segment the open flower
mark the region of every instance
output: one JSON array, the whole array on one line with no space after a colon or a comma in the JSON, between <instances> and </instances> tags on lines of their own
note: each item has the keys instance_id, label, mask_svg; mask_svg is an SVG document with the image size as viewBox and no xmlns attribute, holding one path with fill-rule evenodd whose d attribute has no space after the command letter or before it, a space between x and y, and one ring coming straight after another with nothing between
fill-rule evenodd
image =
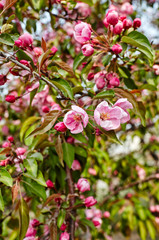
<instances>
[{"instance_id":1,"label":"open flower","mask_svg":"<svg viewBox=\"0 0 159 240\"><path fill-rule=\"evenodd\" d=\"M130 118L129 113L125 109L132 108L132 104L125 99L121 98L123 99L118 100L113 106L114 107L110 107L106 101L102 101L97 107L94 112L94 118L97 124L99 125L107 131L116 129L121 125L119 124L127 122Z\"/></svg>"},{"instance_id":2,"label":"open flower","mask_svg":"<svg viewBox=\"0 0 159 240\"><path fill-rule=\"evenodd\" d=\"M88 116L86 112L81 108L75 105L72 105L72 110L66 113L66 114L63 121L66 126L71 132L72 134L76 134L81 132L83 131L83 127L85 128L87 126L88 122Z\"/></svg>"},{"instance_id":3,"label":"open flower","mask_svg":"<svg viewBox=\"0 0 159 240\"><path fill-rule=\"evenodd\" d=\"M87 41L90 40L91 36L91 30L88 24L84 22L81 22L76 25L74 30L75 30L74 34L75 40L82 44Z\"/></svg>"}]
</instances>

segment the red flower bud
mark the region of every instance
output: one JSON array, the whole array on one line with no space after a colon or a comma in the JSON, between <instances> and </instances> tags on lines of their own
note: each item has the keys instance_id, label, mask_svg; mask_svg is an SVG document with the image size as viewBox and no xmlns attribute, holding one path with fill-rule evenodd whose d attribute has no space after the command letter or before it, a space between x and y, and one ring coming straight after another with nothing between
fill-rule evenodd
<instances>
[{"instance_id":1,"label":"red flower bud","mask_svg":"<svg viewBox=\"0 0 159 240\"><path fill-rule=\"evenodd\" d=\"M114 26L115 25L118 23L118 13L115 11L111 11L110 13L109 11L106 18L108 23Z\"/></svg>"},{"instance_id":2,"label":"red flower bud","mask_svg":"<svg viewBox=\"0 0 159 240\"><path fill-rule=\"evenodd\" d=\"M128 29L132 27L132 21L128 19L125 19L123 22L123 27L124 29Z\"/></svg>"},{"instance_id":3,"label":"red flower bud","mask_svg":"<svg viewBox=\"0 0 159 240\"><path fill-rule=\"evenodd\" d=\"M10 103L14 103L16 99L17 98L13 95L7 95L5 98L6 101Z\"/></svg>"},{"instance_id":4,"label":"red flower bud","mask_svg":"<svg viewBox=\"0 0 159 240\"><path fill-rule=\"evenodd\" d=\"M47 187L51 189L52 188L54 188L54 184L51 180L47 180L46 183Z\"/></svg>"},{"instance_id":5,"label":"red flower bud","mask_svg":"<svg viewBox=\"0 0 159 240\"><path fill-rule=\"evenodd\" d=\"M112 51L116 54L118 54L122 52L122 48L121 45L117 44L116 44L112 46Z\"/></svg>"},{"instance_id":6,"label":"red flower bud","mask_svg":"<svg viewBox=\"0 0 159 240\"><path fill-rule=\"evenodd\" d=\"M44 107L43 105L42 110L44 113L48 113L50 111L49 107L45 106Z\"/></svg>"},{"instance_id":7,"label":"red flower bud","mask_svg":"<svg viewBox=\"0 0 159 240\"><path fill-rule=\"evenodd\" d=\"M7 140L12 143L13 141L14 143L14 139L13 136L8 136Z\"/></svg>"},{"instance_id":8,"label":"red flower bud","mask_svg":"<svg viewBox=\"0 0 159 240\"><path fill-rule=\"evenodd\" d=\"M1 76L0 74L0 86L1 86L5 84L7 80L6 76L2 74Z\"/></svg>"},{"instance_id":9,"label":"red flower bud","mask_svg":"<svg viewBox=\"0 0 159 240\"><path fill-rule=\"evenodd\" d=\"M60 132L64 132L68 129L67 128L63 122L61 122L57 123L54 127L54 129Z\"/></svg>"},{"instance_id":10,"label":"red flower bud","mask_svg":"<svg viewBox=\"0 0 159 240\"><path fill-rule=\"evenodd\" d=\"M141 20L139 18L135 18L133 22L133 26L135 29L140 27L141 25Z\"/></svg>"}]
</instances>

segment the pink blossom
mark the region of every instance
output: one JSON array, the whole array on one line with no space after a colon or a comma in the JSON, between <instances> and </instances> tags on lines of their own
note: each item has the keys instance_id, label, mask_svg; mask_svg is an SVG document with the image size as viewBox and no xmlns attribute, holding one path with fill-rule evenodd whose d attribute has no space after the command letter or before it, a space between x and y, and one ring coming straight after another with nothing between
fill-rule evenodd
<instances>
[{"instance_id":1,"label":"pink blossom","mask_svg":"<svg viewBox=\"0 0 159 240\"><path fill-rule=\"evenodd\" d=\"M26 149L21 147L20 147L15 150L17 151L15 151L18 156L20 155L24 155L26 151Z\"/></svg>"},{"instance_id":2,"label":"pink blossom","mask_svg":"<svg viewBox=\"0 0 159 240\"><path fill-rule=\"evenodd\" d=\"M4 166L4 168L7 164L8 166L9 161L8 157L7 159L3 160L0 161L0 166Z\"/></svg>"},{"instance_id":3,"label":"pink blossom","mask_svg":"<svg viewBox=\"0 0 159 240\"><path fill-rule=\"evenodd\" d=\"M27 66L29 65L29 62L26 60L20 60L20 63Z\"/></svg>"},{"instance_id":4,"label":"pink blossom","mask_svg":"<svg viewBox=\"0 0 159 240\"><path fill-rule=\"evenodd\" d=\"M63 223L60 228L61 231L65 231L66 228L66 224Z\"/></svg>"},{"instance_id":5,"label":"pink blossom","mask_svg":"<svg viewBox=\"0 0 159 240\"><path fill-rule=\"evenodd\" d=\"M115 106L122 108L120 109L124 110L127 115L122 117L120 121L122 122L120 123L125 123L130 120L130 116L128 112L127 113L127 109L132 109L133 107L131 103L125 98L120 98L122 99L118 99L117 101L113 106L113 107L117 107Z\"/></svg>"},{"instance_id":6,"label":"pink blossom","mask_svg":"<svg viewBox=\"0 0 159 240\"><path fill-rule=\"evenodd\" d=\"M155 217L155 221L157 225L158 224L159 226L159 217Z\"/></svg>"},{"instance_id":7,"label":"pink blossom","mask_svg":"<svg viewBox=\"0 0 159 240\"><path fill-rule=\"evenodd\" d=\"M115 25L118 23L118 13L117 12L113 10L114 11L109 11L107 14L106 18L108 23L114 26Z\"/></svg>"},{"instance_id":8,"label":"pink blossom","mask_svg":"<svg viewBox=\"0 0 159 240\"><path fill-rule=\"evenodd\" d=\"M60 236L60 240L69 240L70 238L68 233L66 232L62 233Z\"/></svg>"},{"instance_id":9,"label":"pink blossom","mask_svg":"<svg viewBox=\"0 0 159 240\"><path fill-rule=\"evenodd\" d=\"M4 135L7 136L9 133L9 129L7 125L5 125L1 128L3 129L1 130Z\"/></svg>"},{"instance_id":10,"label":"pink blossom","mask_svg":"<svg viewBox=\"0 0 159 240\"><path fill-rule=\"evenodd\" d=\"M155 64L154 66L153 64L153 68L154 70L156 75L159 75L159 65Z\"/></svg>"},{"instance_id":11,"label":"pink blossom","mask_svg":"<svg viewBox=\"0 0 159 240\"><path fill-rule=\"evenodd\" d=\"M67 128L63 122L61 122L57 123L54 127L54 129L60 132L66 132L67 130Z\"/></svg>"},{"instance_id":12,"label":"pink blossom","mask_svg":"<svg viewBox=\"0 0 159 240\"><path fill-rule=\"evenodd\" d=\"M39 56L43 54L41 53L43 53L41 48L39 47L35 47L33 50L36 56Z\"/></svg>"},{"instance_id":13,"label":"pink blossom","mask_svg":"<svg viewBox=\"0 0 159 240\"><path fill-rule=\"evenodd\" d=\"M84 202L84 203L86 207L90 207L96 204L97 202L96 198L95 200L93 196L89 196L91 197L87 197Z\"/></svg>"},{"instance_id":14,"label":"pink blossom","mask_svg":"<svg viewBox=\"0 0 159 240\"><path fill-rule=\"evenodd\" d=\"M106 77L104 72L99 72L95 74L94 78L96 85L98 89L103 89L105 87L106 83Z\"/></svg>"},{"instance_id":15,"label":"pink blossom","mask_svg":"<svg viewBox=\"0 0 159 240\"><path fill-rule=\"evenodd\" d=\"M52 105L50 111L55 110L59 110L60 112L61 108L60 105L56 103L52 103Z\"/></svg>"},{"instance_id":16,"label":"pink blossom","mask_svg":"<svg viewBox=\"0 0 159 240\"><path fill-rule=\"evenodd\" d=\"M84 22L82 22L78 23L75 27L74 36L76 41L83 44L85 42L89 40L90 40L91 36L91 30L88 24Z\"/></svg>"},{"instance_id":17,"label":"pink blossom","mask_svg":"<svg viewBox=\"0 0 159 240\"><path fill-rule=\"evenodd\" d=\"M94 52L94 48L90 45L92 44L86 44L82 46L82 52L84 56L91 56Z\"/></svg>"},{"instance_id":18,"label":"pink blossom","mask_svg":"<svg viewBox=\"0 0 159 240\"><path fill-rule=\"evenodd\" d=\"M121 45L117 44L116 44L112 46L112 51L116 54L118 54L122 52L122 48Z\"/></svg>"},{"instance_id":19,"label":"pink blossom","mask_svg":"<svg viewBox=\"0 0 159 240\"><path fill-rule=\"evenodd\" d=\"M24 240L39 240L33 236L30 236L23 239Z\"/></svg>"},{"instance_id":20,"label":"pink blossom","mask_svg":"<svg viewBox=\"0 0 159 240\"><path fill-rule=\"evenodd\" d=\"M18 40L22 41L21 42L21 46L24 47L28 47L32 45L33 43L33 39L31 35L27 33L25 33L19 37Z\"/></svg>"},{"instance_id":21,"label":"pink blossom","mask_svg":"<svg viewBox=\"0 0 159 240\"><path fill-rule=\"evenodd\" d=\"M114 34L118 34L117 35L121 34L121 33L123 29L123 23L119 21L115 26L113 30Z\"/></svg>"},{"instance_id":22,"label":"pink blossom","mask_svg":"<svg viewBox=\"0 0 159 240\"><path fill-rule=\"evenodd\" d=\"M87 209L85 210L86 218L89 219L93 218L94 216L94 209L93 208L91 209Z\"/></svg>"},{"instance_id":23,"label":"pink blossom","mask_svg":"<svg viewBox=\"0 0 159 240\"><path fill-rule=\"evenodd\" d=\"M140 27L141 25L141 19L139 18L135 18L133 22L133 26L135 29Z\"/></svg>"},{"instance_id":24,"label":"pink blossom","mask_svg":"<svg viewBox=\"0 0 159 240\"><path fill-rule=\"evenodd\" d=\"M103 21L104 26L107 28L109 27L109 23L107 22L107 18L105 17Z\"/></svg>"},{"instance_id":25,"label":"pink blossom","mask_svg":"<svg viewBox=\"0 0 159 240\"><path fill-rule=\"evenodd\" d=\"M151 207L150 205L150 211L154 213L155 211L156 213L156 206L152 205Z\"/></svg>"},{"instance_id":26,"label":"pink blossom","mask_svg":"<svg viewBox=\"0 0 159 240\"><path fill-rule=\"evenodd\" d=\"M54 54L59 50L54 46L51 48L51 53Z\"/></svg>"},{"instance_id":27,"label":"pink blossom","mask_svg":"<svg viewBox=\"0 0 159 240\"><path fill-rule=\"evenodd\" d=\"M32 227L29 227L27 230L27 232L25 236L25 237L34 236L35 237L37 231L35 231L37 230Z\"/></svg>"},{"instance_id":28,"label":"pink blossom","mask_svg":"<svg viewBox=\"0 0 159 240\"><path fill-rule=\"evenodd\" d=\"M88 171L89 174L95 176L97 175L97 173L95 169L91 168L89 168Z\"/></svg>"},{"instance_id":29,"label":"pink blossom","mask_svg":"<svg viewBox=\"0 0 159 240\"><path fill-rule=\"evenodd\" d=\"M94 226L98 228L101 226L102 222L101 218L99 218L95 217L95 219L94 217L92 221L94 225Z\"/></svg>"},{"instance_id":30,"label":"pink blossom","mask_svg":"<svg viewBox=\"0 0 159 240\"><path fill-rule=\"evenodd\" d=\"M63 121L66 126L71 132L72 134L76 134L81 132L83 131L83 127L85 128L87 126L88 122L88 116L86 112L81 108L75 105L73 105L71 106L72 110L66 113Z\"/></svg>"},{"instance_id":31,"label":"pink blossom","mask_svg":"<svg viewBox=\"0 0 159 240\"><path fill-rule=\"evenodd\" d=\"M29 226L35 227L39 225L41 223L36 219L34 219L30 221Z\"/></svg>"},{"instance_id":32,"label":"pink blossom","mask_svg":"<svg viewBox=\"0 0 159 240\"><path fill-rule=\"evenodd\" d=\"M130 19L127 19L123 20L123 27L124 29L128 29L132 27L132 21Z\"/></svg>"},{"instance_id":33,"label":"pink blossom","mask_svg":"<svg viewBox=\"0 0 159 240\"><path fill-rule=\"evenodd\" d=\"M133 13L133 7L129 2L125 2L121 7L121 9L120 9L123 14L130 15Z\"/></svg>"},{"instance_id":34,"label":"pink blossom","mask_svg":"<svg viewBox=\"0 0 159 240\"><path fill-rule=\"evenodd\" d=\"M6 148L11 147L11 143L9 142L5 142L2 144L2 148Z\"/></svg>"},{"instance_id":35,"label":"pink blossom","mask_svg":"<svg viewBox=\"0 0 159 240\"><path fill-rule=\"evenodd\" d=\"M121 107L117 106L109 107L107 102L106 101L102 101L97 107L94 112L94 118L97 124L101 126L103 128L108 131L111 130L116 129L121 125L119 124L125 122L125 119L129 119L129 114L124 110Z\"/></svg>"},{"instance_id":36,"label":"pink blossom","mask_svg":"<svg viewBox=\"0 0 159 240\"><path fill-rule=\"evenodd\" d=\"M105 218L109 218L110 216L110 212L109 211L105 211L103 214L104 219Z\"/></svg>"},{"instance_id":37,"label":"pink blossom","mask_svg":"<svg viewBox=\"0 0 159 240\"><path fill-rule=\"evenodd\" d=\"M12 136L8 136L7 140L12 143L13 141L14 143L14 137Z\"/></svg>"},{"instance_id":38,"label":"pink blossom","mask_svg":"<svg viewBox=\"0 0 159 240\"><path fill-rule=\"evenodd\" d=\"M80 192L90 191L90 185L87 179L83 178L80 178L77 183L77 187Z\"/></svg>"},{"instance_id":39,"label":"pink blossom","mask_svg":"<svg viewBox=\"0 0 159 240\"><path fill-rule=\"evenodd\" d=\"M5 75L1 74L0 77L0 86L4 85L6 83L7 79Z\"/></svg>"},{"instance_id":40,"label":"pink blossom","mask_svg":"<svg viewBox=\"0 0 159 240\"><path fill-rule=\"evenodd\" d=\"M80 162L78 160L74 160L71 167L73 171L80 170L81 168Z\"/></svg>"},{"instance_id":41,"label":"pink blossom","mask_svg":"<svg viewBox=\"0 0 159 240\"><path fill-rule=\"evenodd\" d=\"M51 189L52 188L54 188L54 184L51 180L47 180L46 183L47 187Z\"/></svg>"},{"instance_id":42,"label":"pink blossom","mask_svg":"<svg viewBox=\"0 0 159 240\"><path fill-rule=\"evenodd\" d=\"M76 5L76 7L78 10L78 12L82 15L80 16L86 17L90 15L91 13L91 9L88 4L80 2L79 1Z\"/></svg>"}]
</instances>

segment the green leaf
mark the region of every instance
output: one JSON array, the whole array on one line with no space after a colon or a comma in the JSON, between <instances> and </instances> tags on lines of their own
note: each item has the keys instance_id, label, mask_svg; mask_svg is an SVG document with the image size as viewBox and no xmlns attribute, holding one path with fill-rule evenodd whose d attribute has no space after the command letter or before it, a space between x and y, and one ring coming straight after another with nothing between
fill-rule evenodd
<instances>
[{"instance_id":1,"label":"green leaf","mask_svg":"<svg viewBox=\"0 0 159 240\"><path fill-rule=\"evenodd\" d=\"M45 114L43 124L42 122L41 126L37 128L30 134L29 135L28 137L32 137L36 135L40 135L43 134L51 129L59 116L61 113L61 112L57 110L53 110L53 111L48 112L50 113Z\"/></svg>"},{"instance_id":2,"label":"green leaf","mask_svg":"<svg viewBox=\"0 0 159 240\"><path fill-rule=\"evenodd\" d=\"M26 234L29 224L29 209L27 205L27 204L23 198L21 198L19 208L19 225L20 231L19 236L19 240L23 240Z\"/></svg>"},{"instance_id":3,"label":"green leaf","mask_svg":"<svg viewBox=\"0 0 159 240\"><path fill-rule=\"evenodd\" d=\"M78 134L71 134L73 138L79 141L87 144L88 142L89 141L85 138L86 137L82 135L84 134L80 133Z\"/></svg>"},{"instance_id":4,"label":"green leaf","mask_svg":"<svg viewBox=\"0 0 159 240\"><path fill-rule=\"evenodd\" d=\"M38 183L39 184L45 187L47 187L45 180L41 171L39 170L38 169L37 177L35 178L31 175L27 173L22 174L24 175L24 176L32 179Z\"/></svg>"},{"instance_id":5,"label":"green leaf","mask_svg":"<svg viewBox=\"0 0 159 240\"><path fill-rule=\"evenodd\" d=\"M87 156L87 151L82 147L76 146L75 148L75 152L76 154L86 158Z\"/></svg>"},{"instance_id":6,"label":"green leaf","mask_svg":"<svg viewBox=\"0 0 159 240\"><path fill-rule=\"evenodd\" d=\"M27 170L28 173L32 175L36 178L37 177L37 173L38 167L36 160L32 158L28 159L24 159L24 166Z\"/></svg>"},{"instance_id":7,"label":"green leaf","mask_svg":"<svg viewBox=\"0 0 159 240\"><path fill-rule=\"evenodd\" d=\"M65 142L65 143L62 144L63 150L63 152L64 160L69 168L71 168L74 158L74 147L70 144Z\"/></svg>"},{"instance_id":8,"label":"green leaf","mask_svg":"<svg viewBox=\"0 0 159 240\"><path fill-rule=\"evenodd\" d=\"M30 182L23 181L24 184L28 187L29 191L38 196L39 197L41 197L45 202L46 198L46 192L44 187L34 181L30 181Z\"/></svg>"},{"instance_id":9,"label":"green leaf","mask_svg":"<svg viewBox=\"0 0 159 240\"><path fill-rule=\"evenodd\" d=\"M24 51L20 50L18 50L16 54L19 60L27 60L29 63L30 61L30 63L32 67L33 68L34 68L34 64L32 58L25 53Z\"/></svg>"},{"instance_id":10,"label":"green leaf","mask_svg":"<svg viewBox=\"0 0 159 240\"><path fill-rule=\"evenodd\" d=\"M78 67L85 59L86 57L82 54L84 53L81 53L75 57L73 65L73 69L74 73L75 71Z\"/></svg>"},{"instance_id":11,"label":"green leaf","mask_svg":"<svg viewBox=\"0 0 159 240\"><path fill-rule=\"evenodd\" d=\"M7 33L3 33L1 34L0 35L0 43L7 44L5 45L13 46L14 45L14 41L11 36L11 35Z\"/></svg>"},{"instance_id":12,"label":"green leaf","mask_svg":"<svg viewBox=\"0 0 159 240\"><path fill-rule=\"evenodd\" d=\"M151 91L157 91L157 90L156 86L155 86L151 84L144 84L140 87L138 88L141 89L147 89Z\"/></svg>"},{"instance_id":13,"label":"green leaf","mask_svg":"<svg viewBox=\"0 0 159 240\"><path fill-rule=\"evenodd\" d=\"M135 47L137 47L137 49L148 57L151 62L152 63L153 63L154 57L154 53L150 44L147 38L141 33L136 31L134 31L130 32L127 36L123 36L121 40L123 40L121 41L129 44Z\"/></svg>"},{"instance_id":14,"label":"green leaf","mask_svg":"<svg viewBox=\"0 0 159 240\"><path fill-rule=\"evenodd\" d=\"M143 222L139 220L138 223L139 230L140 236L142 240L146 240L147 234L147 232L145 226Z\"/></svg>"},{"instance_id":15,"label":"green leaf","mask_svg":"<svg viewBox=\"0 0 159 240\"><path fill-rule=\"evenodd\" d=\"M127 98L127 99L133 106L133 110L140 118L143 126L145 126L146 122L145 121L145 113L146 111L144 106L142 102L136 100L134 96L128 91L124 89L118 88L114 88L115 93L116 93L122 97Z\"/></svg>"},{"instance_id":16,"label":"green leaf","mask_svg":"<svg viewBox=\"0 0 159 240\"><path fill-rule=\"evenodd\" d=\"M133 79L131 78L124 78L124 82L127 88L132 89L137 89L138 88L135 83Z\"/></svg>"},{"instance_id":17,"label":"green leaf","mask_svg":"<svg viewBox=\"0 0 159 240\"><path fill-rule=\"evenodd\" d=\"M63 79L58 79L55 81L50 81L53 82L53 83L57 88L61 90L68 95L68 96L72 101L74 99L73 94L72 88L71 87L67 81Z\"/></svg>"},{"instance_id":18,"label":"green leaf","mask_svg":"<svg viewBox=\"0 0 159 240\"><path fill-rule=\"evenodd\" d=\"M100 92L95 96L94 95L94 99L101 99L109 97L114 97L115 93L114 94L114 90L110 89L111 90L108 90Z\"/></svg>"},{"instance_id":19,"label":"green leaf","mask_svg":"<svg viewBox=\"0 0 159 240\"><path fill-rule=\"evenodd\" d=\"M93 6L93 0L82 0L81 2L87 3L89 6Z\"/></svg>"},{"instance_id":20,"label":"green leaf","mask_svg":"<svg viewBox=\"0 0 159 240\"><path fill-rule=\"evenodd\" d=\"M146 220L146 225L149 233L152 240L155 240L156 238L156 231L154 227L152 222L150 220Z\"/></svg>"},{"instance_id":21,"label":"green leaf","mask_svg":"<svg viewBox=\"0 0 159 240\"><path fill-rule=\"evenodd\" d=\"M80 219L80 221L83 225L87 225L88 226L93 230L95 230L96 229L92 221L91 221L87 219L83 218L84 219Z\"/></svg>"},{"instance_id":22,"label":"green leaf","mask_svg":"<svg viewBox=\"0 0 159 240\"><path fill-rule=\"evenodd\" d=\"M29 154L29 158L32 158L38 161L43 161L43 156L40 152L36 152L34 153L30 155Z\"/></svg>"},{"instance_id":23,"label":"green leaf","mask_svg":"<svg viewBox=\"0 0 159 240\"><path fill-rule=\"evenodd\" d=\"M1 192L1 188L0 190L0 210L3 211L4 211L4 204L3 197Z\"/></svg>"},{"instance_id":24,"label":"green leaf","mask_svg":"<svg viewBox=\"0 0 159 240\"><path fill-rule=\"evenodd\" d=\"M113 130L107 131L99 126L98 125L99 130L105 135L112 141L115 143L120 144L121 144L121 143L117 137L115 131Z\"/></svg>"},{"instance_id":25,"label":"green leaf","mask_svg":"<svg viewBox=\"0 0 159 240\"><path fill-rule=\"evenodd\" d=\"M9 24L7 24L7 23L3 25L1 29L2 34L3 33L7 33L9 32L13 29L13 25Z\"/></svg>"},{"instance_id":26,"label":"green leaf","mask_svg":"<svg viewBox=\"0 0 159 240\"><path fill-rule=\"evenodd\" d=\"M74 87L73 90L73 94L75 94L83 91L85 89L81 86L76 86L78 87Z\"/></svg>"},{"instance_id":27,"label":"green leaf","mask_svg":"<svg viewBox=\"0 0 159 240\"><path fill-rule=\"evenodd\" d=\"M102 62L104 66L107 66L110 62L111 60L113 55L108 55L108 54L102 58Z\"/></svg>"},{"instance_id":28,"label":"green leaf","mask_svg":"<svg viewBox=\"0 0 159 240\"><path fill-rule=\"evenodd\" d=\"M59 229L63 223L65 219L66 213L67 212L63 210L63 209L61 209L57 219L57 225Z\"/></svg>"},{"instance_id":29,"label":"green leaf","mask_svg":"<svg viewBox=\"0 0 159 240\"><path fill-rule=\"evenodd\" d=\"M1 167L0 168L0 182L1 182L10 187L12 187L13 183L13 180L11 176L7 170Z\"/></svg>"},{"instance_id":30,"label":"green leaf","mask_svg":"<svg viewBox=\"0 0 159 240\"><path fill-rule=\"evenodd\" d=\"M20 139L22 142L25 136L26 131L28 130L29 126L36 122L38 120L40 120L40 117L32 116L34 117L29 117L29 118L25 120L21 128L20 133Z\"/></svg>"}]
</instances>

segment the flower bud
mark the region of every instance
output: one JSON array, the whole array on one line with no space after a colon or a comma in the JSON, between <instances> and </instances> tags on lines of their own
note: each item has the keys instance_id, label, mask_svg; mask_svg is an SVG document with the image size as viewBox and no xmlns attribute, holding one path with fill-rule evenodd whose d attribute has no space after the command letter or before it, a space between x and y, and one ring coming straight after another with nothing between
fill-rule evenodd
<instances>
[{"instance_id":1,"label":"flower bud","mask_svg":"<svg viewBox=\"0 0 159 240\"><path fill-rule=\"evenodd\" d=\"M66 224L63 223L60 228L61 231L65 231L66 228Z\"/></svg>"},{"instance_id":2,"label":"flower bud","mask_svg":"<svg viewBox=\"0 0 159 240\"><path fill-rule=\"evenodd\" d=\"M105 73L101 72L100 72L96 74L95 74L94 78L96 85L98 89L103 89L104 88L106 84L105 77Z\"/></svg>"},{"instance_id":3,"label":"flower bud","mask_svg":"<svg viewBox=\"0 0 159 240\"><path fill-rule=\"evenodd\" d=\"M63 122L61 122L57 123L54 127L54 129L60 132L66 132L67 130L67 128Z\"/></svg>"},{"instance_id":4,"label":"flower bud","mask_svg":"<svg viewBox=\"0 0 159 240\"><path fill-rule=\"evenodd\" d=\"M109 82L110 85L114 87L118 87L120 83L120 82L119 78L115 77L113 77Z\"/></svg>"},{"instance_id":5,"label":"flower bud","mask_svg":"<svg viewBox=\"0 0 159 240\"><path fill-rule=\"evenodd\" d=\"M4 4L1 0L0 5L0 9L3 10Z\"/></svg>"},{"instance_id":6,"label":"flower bud","mask_svg":"<svg viewBox=\"0 0 159 240\"><path fill-rule=\"evenodd\" d=\"M90 191L90 185L87 179L83 178L80 178L77 183L77 187L80 192Z\"/></svg>"},{"instance_id":7,"label":"flower bud","mask_svg":"<svg viewBox=\"0 0 159 240\"><path fill-rule=\"evenodd\" d=\"M54 45L51 49L51 54L55 54L58 50Z\"/></svg>"},{"instance_id":8,"label":"flower bud","mask_svg":"<svg viewBox=\"0 0 159 240\"><path fill-rule=\"evenodd\" d=\"M8 163L8 159L4 159L6 160L1 160L0 162L0 166L1 166L5 167Z\"/></svg>"},{"instance_id":9,"label":"flower bud","mask_svg":"<svg viewBox=\"0 0 159 240\"><path fill-rule=\"evenodd\" d=\"M9 142L5 142L2 144L2 148L6 148L11 147L11 143Z\"/></svg>"},{"instance_id":10,"label":"flower bud","mask_svg":"<svg viewBox=\"0 0 159 240\"><path fill-rule=\"evenodd\" d=\"M15 152L16 152L17 156L22 155L24 155L26 151L26 149L21 147L17 148Z\"/></svg>"},{"instance_id":11,"label":"flower bud","mask_svg":"<svg viewBox=\"0 0 159 240\"><path fill-rule=\"evenodd\" d=\"M115 11L111 11L110 13L109 11L106 17L108 23L114 26L115 25L118 23L118 13Z\"/></svg>"},{"instance_id":12,"label":"flower bud","mask_svg":"<svg viewBox=\"0 0 159 240\"><path fill-rule=\"evenodd\" d=\"M120 35L123 29L123 23L122 22L118 22L115 26L113 30L114 34L119 35Z\"/></svg>"},{"instance_id":13,"label":"flower bud","mask_svg":"<svg viewBox=\"0 0 159 240\"><path fill-rule=\"evenodd\" d=\"M90 196L86 198L84 202L84 203L86 207L90 207L96 204L97 202L96 198L95 200L93 196Z\"/></svg>"},{"instance_id":14,"label":"flower bud","mask_svg":"<svg viewBox=\"0 0 159 240\"><path fill-rule=\"evenodd\" d=\"M27 230L27 232L25 236L26 237L30 237L34 236L35 237L37 231L35 231L37 230L32 227L29 227Z\"/></svg>"},{"instance_id":15,"label":"flower bud","mask_svg":"<svg viewBox=\"0 0 159 240\"><path fill-rule=\"evenodd\" d=\"M107 22L107 18L105 17L103 21L104 26L107 28L109 27L109 23Z\"/></svg>"},{"instance_id":16,"label":"flower bud","mask_svg":"<svg viewBox=\"0 0 159 240\"><path fill-rule=\"evenodd\" d=\"M89 73L87 77L87 78L89 81L93 79L94 77L94 73Z\"/></svg>"},{"instance_id":17,"label":"flower bud","mask_svg":"<svg viewBox=\"0 0 159 240\"><path fill-rule=\"evenodd\" d=\"M36 219L32 219L34 220L31 220L29 225L33 226L31 227L36 227L40 225L40 222Z\"/></svg>"},{"instance_id":18,"label":"flower bud","mask_svg":"<svg viewBox=\"0 0 159 240\"><path fill-rule=\"evenodd\" d=\"M133 6L128 2L127 2L123 3L123 5L121 7L121 12L124 14L131 15L133 12Z\"/></svg>"},{"instance_id":19,"label":"flower bud","mask_svg":"<svg viewBox=\"0 0 159 240\"><path fill-rule=\"evenodd\" d=\"M94 50L92 46L90 45L92 44L86 44L82 46L82 52L84 56L91 56L94 52Z\"/></svg>"},{"instance_id":20,"label":"flower bud","mask_svg":"<svg viewBox=\"0 0 159 240\"><path fill-rule=\"evenodd\" d=\"M12 136L8 136L7 140L12 143L13 141L14 143L14 137Z\"/></svg>"},{"instance_id":21,"label":"flower bud","mask_svg":"<svg viewBox=\"0 0 159 240\"><path fill-rule=\"evenodd\" d=\"M10 103L14 103L16 101L16 97L13 95L7 95L5 98L6 101Z\"/></svg>"},{"instance_id":22,"label":"flower bud","mask_svg":"<svg viewBox=\"0 0 159 240\"><path fill-rule=\"evenodd\" d=\"M15 41L14 44L15 46L20 47L22 45L22 41L19 39Z\"/></svg>"},{"instance_id":23,"label":"flower bud","mask_svg":"<svg viewBox=\"0 0 159 240\"><path fill-rule=\"evenodd\" d=\"M73 137L69 136L66 141L67 143L74 144L75 140Z\"/></svg>"},{"instance_id":24,"label":"flower bud","mask_svg":"<svg viewBox=\"0 0 159 240\"><path fill-rule=\"evenodd\" d=\"M73 171L80 170L81 168L80 162L78 160L74 160L71 167Z\"/></svg>"},{"instance_id":25,"label":"flower bud","mask_svg":"<svg viewBox=\"0 0 159 240\"><path fill-rule=\"evenodd\" d=\"M24 34L20 36L18 40L22 41L21 42L21 45L19 46L25 47L23 48L31 46L33 43L33 39L31 35L27 33L24 33Z\"/></svg>"},{"instance_id":26,"label":"flower bud","mask_svg":"<svg viewBox=\"0 0 159 240\"><path fill-rule=\"evenodd\" d=\"M133 22L133 25L134 29L139 28L141 26L141 22L140 18L135 18Z\"/></svg>"},{"instance_id":27,"label":"flower bud","mask_svg":"<svg viewBox=\"0 0 159 240\"><path fill-rule=\"evenodd\" d=\"M103 214L104 219L105 218L109 218L110 216L110 215L109 211L105 211Z\"/></svg>"},{"instance_id":28,"label":"flower bud","mask_svg":"<svg viewBox=\"0 0 159 240\"><path fill-rule=\"evenodd\" d=\"M102 223L102 222L101 218L99 218L95 217L95 219L94 217L92 221L95 227L100 227Z\"/></svg>"},{"instance_id":29,"label":"flower bud","mask_svg":"<svg viewBox=\"0 0 159 240\"><path fill-rule=\"evenodd\" d=\"M24 65L29 66L29 62L25 60L20 60L20 63Z\"/></svg>"},{"instance_id":30,"label":"flower bud","mask_svg":"<svg viewBox=\"0 0 159 240\"><path fill-rule=\"evenodd\" d=\"M33 50L36 56L39 56L43 54L41 53L43 53L41 48L39 47L35 47Z\"/></svg>"},{"instance_id":31,"label":"flower bud","mask_svg":"<svg viewBox=\"0 0 159 240\"><path fill-rule=\"evenodd\" d=\"M52 188L54 188L54 184L51 180L47 180L46 183L47 187L51 189Z\"/></svg>"},{"instance_id":32,"label":"flower bud","mask_svg":"<svg viewBox=\"0 0 159 240\"><path fill-rule=\"evenodd\" d=\"M50 110L48 106L44 106L43 105L42 110L44 113L48 113Z\"/></svg>"},{"instance_id":33,"label":"flower bud","mask_svg":"<svg viewBox=\"0 0 159 240\"><path fill-rule=\"evenodd\" d=\"M123 20L123 27L124 29L128 29L132 27L132 21L130 19L127 19Z\"/></svg>"},{"instance_id":34,"label":"flower bud","mask_svg":"<svg viewBox=\"0 0 159 240\"><path fill-rule=\"evenodd\" d=\"M0 86L4 85L6 83L7 79L5 75L1 74L0 77Z\"/></svg>"},{"instance_id":35,"label":"flower bud","mask_svg":"<svg viewBox=\"0 0 159 240\"><path fill-rule=\"evenodd\" d=\"M116 55L121 53L122 51L122 49L121 45L117 44L116 44L112 46L112 50Z\"/></svg>"},{"instance_id":36,"label":"flower bud","mask_svg":"<svg viewBox=\"0 0 159 240\"><path fill-rule=\"evenodd\" d=\"M69 240L70 238L68 233L66 232L65 232L60 235L60 239L58 240Z\"/></svg>"},{"instance_id":37,"label":"flower bud","mask_svg":"<svg viewBox=\"0 0 159 240\"><path fill-rule=\"evenodd\" d=\"M89 174L95 176L97 175L97 173L95 169L91 168L89 168L88 171Z\"/></svg>"}]
</instances>

